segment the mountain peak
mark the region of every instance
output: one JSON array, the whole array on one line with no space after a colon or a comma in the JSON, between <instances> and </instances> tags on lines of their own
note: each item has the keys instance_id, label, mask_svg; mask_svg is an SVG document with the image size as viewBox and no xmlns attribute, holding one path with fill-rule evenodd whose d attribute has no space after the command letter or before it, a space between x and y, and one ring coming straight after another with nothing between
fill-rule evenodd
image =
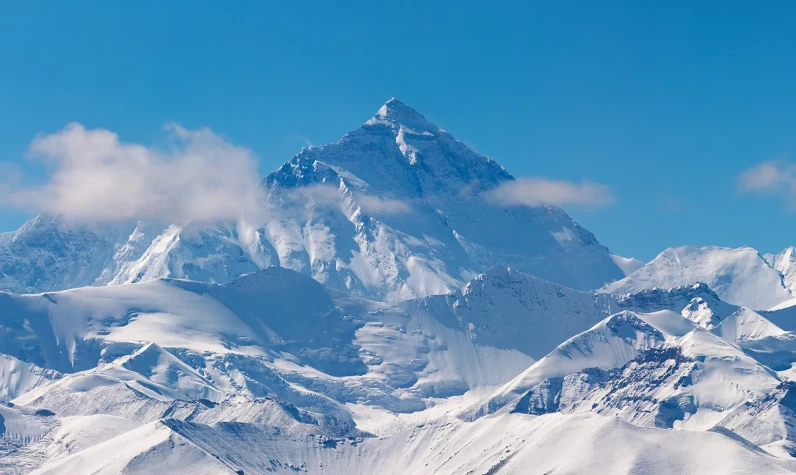
<instances>
[{"instance_id":1,"label":"mountain peak","mask_svg":"<svg viewBox=\"0 0 796 475\"><path fill-rule=\"evenodd\" d=\"M417 110L395 98L390 98L365 125L388 125L408 128L419 134L426 132L434 132L440 130L437 126L429 121L421 114Z\"/></svg>"}]
</instances>

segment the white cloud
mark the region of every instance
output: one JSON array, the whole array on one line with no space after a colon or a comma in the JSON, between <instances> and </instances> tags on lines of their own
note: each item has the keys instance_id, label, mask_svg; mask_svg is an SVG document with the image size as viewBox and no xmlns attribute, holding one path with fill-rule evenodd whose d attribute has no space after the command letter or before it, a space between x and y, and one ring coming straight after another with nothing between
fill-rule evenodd
<instances>
[{"instance_id":1,"label":"white cloud","mask_svg":"<svg viewBox=\"0 0 796 475\"><path fill-rule=\"evenodd\" d=\"M412 210L406 202L392 199L384 199L371 195L359 194L356 198L360 205L363 212L372 215L392 215L408 213Z\"/></svg>"},{"instance_id":2,"label":"white cloud","mask_svg":"<svg viewBox=\"0 0 796 475\"><path fill-rule=\"evenodd\" d=\"M294 189L285 196L290 200L290 203L283 203L288 209L294 206L312 206L318 208L339 207L342 202L339 187L329 184L316 184Z\"/></svg>"},{"instance_id":3,"label":"white cloud","mask_svg":"<svg viewBox=\"0 0 796 475\"><path fill-rule=\"evenodd\" d=\"M132 143L123 143L115 133L104 129L88 129L74 122L57 133L38 136L30 145L30 157L45 160L53 169L48 181L42 185L26 187L12 186L6 195L11 205L37 212L43 210L72 220L92 222L132 219L153 219L175 222L262 221L264 191L259 182L256 159L249 150L230 144L209 129L190 131L176 125L167 125L172 145L165 150Z\"/></svg>"},{"instance_id":4,"label":"white cloud","mask_svg":"<svg viewBox=\"0 0 796 475\"><path fill-rule=\"evenodd\" d=\"M780 160L774 161L764 161L748 169L739 175L737 184L739 191L749 193L754 192L781 195L792 204L796 203L796 163Z\"/></svg>"},{"instance_id":5,"label":"white cloud","mask_svg":"<svg viewBox=\"0 0 796 475\"><path fill-rule=\"evenodd\" d=\"M288 213L294 213L296 207L305 207L309 205L316 208L342 207L344 198L339 187L329 184L316 184L294 190L285 196L286 200L281 205L281 211ZM363 213L374 215L391 215L402 214L412 212L409 204L401 200L385 199L362 192L353 192L354 203L359 206Z\"/></svg>"},{"instance_id":6,"label":"white cloud","mask_svg":"<svg viewBox=\"0 0 796 475\"><path fill-rule=\"evenodd\" d=\"M578 184L569 181L551 180L540 177L531 178L521 178L503 183L485 194L487 200L506 205L520 205L533 206L538 205L577 206L593 208L607 206L616 201L610 188L604 185L586 181Z\"/></svg>"}]
</instances>

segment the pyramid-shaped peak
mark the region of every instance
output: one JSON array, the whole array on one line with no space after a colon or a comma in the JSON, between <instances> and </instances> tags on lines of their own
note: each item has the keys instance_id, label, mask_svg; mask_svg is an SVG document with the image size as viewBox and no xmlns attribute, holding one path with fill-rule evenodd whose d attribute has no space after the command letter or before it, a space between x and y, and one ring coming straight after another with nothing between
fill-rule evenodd
<instances>
[{"instance_id":1,"label":"pyramid-shaped peak","mask_svg":"<svg viewBox=\"0 0 796 475\"><path fill-rule=\"evenodd\" d=\"M372 119L367 122L368 125L385 124L411 129L411 131L418 133L429 132L434 132L440 130L437 126L429 121L421 114L417 110L395 98L391 98L379 109Z\"/></svg>"}]
</instances>

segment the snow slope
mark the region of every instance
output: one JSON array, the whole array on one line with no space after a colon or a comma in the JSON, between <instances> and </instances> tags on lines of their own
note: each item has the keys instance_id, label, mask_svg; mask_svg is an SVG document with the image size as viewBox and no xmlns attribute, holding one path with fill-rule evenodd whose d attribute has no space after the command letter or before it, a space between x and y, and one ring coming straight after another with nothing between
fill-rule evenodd
<instances>
[{"instance_id":1,"label":"snow slope","mask_svg":"<svg viewBox=\"0 0 796 475\"><path fill-rule=\"evenodd\" d=\"M709 432L668 431L637 427L616 418L587 414L573 416L554 414L537 417L518 414L507 414L470 423L445 419L384 438L354 441L285 436L263 427L237 424L202 425L170 420L150 424L40 468L35 474L95 473L99 475L121 473L140 474L157 472L215 474L255 473L360 474L380 473L399 474L428 474L493 473L510 474L695 473L778 474L791 473L787 464L767 454L753 450L726 436Z\"/></svg>"},{"instance_id":2,"label":"snow slope","mask_svg":"<svg viewBox=\"0 0 796 475\"><path fill-rule=\"evenodd\" d=\"M175 473L188 473L202 475L233 473L224 464L171 430L164 423L154 422L111 439L114 444L101 443L51 464L45 465L31 474L66 474L87 473L124 474Z\"/></svg>"},{"instance_id":3,"label":"snow slope","mask_svg":"<svg viewBox=\"0 0 796 475\"><path fill-rule=\"evenodd\" d=\"M507 406L510 410L525 413L540 414L552 412L577 413L586 411L620 417L636 425L655 427L705 430L712 427L738 407L771 394L781 382L775 373L736 347L727 343L704 329L696 328L682 337L642 351L625 365L614 369L586 368L579 372L562 377L550 378L525 387L530 389Z\"/></svg>"},{"instance_id":4,"label":"snow slope","mask_svg":"<svg viewBox=\"0 0 796 475\"><path fill-rule=\"evenodd\" d=\"M0 400L8 401L14 398L62 376L58 371L42 368L34 364L22 361L9 355L0 354Z\"/></svg>"},{"instance_id":5,"label":"snow slope","mask_svg":"<svg viewBox=\"0 0 796 475\"><path fill-rule=\"evenodd\" d=\"M274 266L224 285L175 280L159 280L105 287L89 287L37 295L1 294L3 349L13 357L69 374L44 388L27 387L15 394L17 403L43 409L61 407L61 415L111 414L145 423L171 413L207 412L196 400L219 404L239 396L255 405L247 408L257 412L257 398L272 396L308 412L321 424L352 425L346 404L363 404L395 413L413 413L435 405L437 400L504 384L553 347L556 340L588 328L608 314L612 298L573 290L498 266L470 283L460 292L392 304L369 301L328 290L307 276Z\"/></svg>"},{"instance_id":6,"label":"snow slope","mask_svg":"<svg viewBox=\"0 0 796 475\"><path fill-rule=\"evenodd\" d=\"M615 294L632 293L647 289L660 288L664 289L694 284L700 282L707 284L721 299L731 304L740 305L757 310L768 309L793 298L783 284L781 274L770 266L754 249L747 247L735 249L716 247L702 247L684 246L666 250L635 272L621 280L604 286L601 291Z\"/></svg>"},{"instance_id":7,"label":"snow slope","mask_svg":"<svg viewBox=\"0 0 796 475\"><path fill-rule=\"evenodd\" d=\"M520 398L548 380L579 372L587 368L609 369L619 367L636 357L640 351L654 347L665 339L664 335L656 329L631 312L623 312L608 317L590 329L567 340L515 378L486 398L486 400L467 410L463 415L465 419L472 420L494 412L511 402ZM528 410L523 412L534 413L532 409L534 401L519 401L518 405L528 406Z\"/></svg>"},{"instance_id":8,"label":"snow slope","mask_svg":"<svg viewBox=\"0 0 796 475\"><path fill-rule=\"evenodd\" d=\"M723 321L712 331L716 334L729 343L736 344L749 340L754 340L771 337L780 337L787 333L759 314L751 310L745 308L741 308Z\"/></svg>"},{"instance_id":9,"label":"snow slope","mask_svg":"<svg viewBox=\"0 0 796 475\"><path fill-rule=\"evenodd\" d=\"M528 473L528 467L567 473L674 473L712 469L784 473L795 468L788 451L793 439L788 430L781 382L790 374L781 361L795 361L791 335L756 313L724 302L704 284L615 296L574 290L497 265L452 293L391 303L370 301L325 287L303 274L279 267L248 274L225 285L169 279L30 295L0 294L2 348L26 384L7 385L19 389L12 406L0 406L10 449L0 451L0 467L8 473L143 473L166 469L178 473L453 473ZM743 409L758 407L767 414L759 426ZM39 381L31 377L54 368L62 371ZM777 424L772 437L755 437Z\"/></svg>"},{"instance_id":10,"label":"snow slope","mask_svg":"<svg viewBox=\"0 0 796 475\"><path fill-rule=\"evenodd\" d=\"M784 284L792 293L796 294L796 247L789 247L777 254L768 254L764 255L765 260L775 269L782 274Z\"/></svg>"},{"instance_id":11,"label":"snow slope","mask_svg":"<svg viewBox=\"0 0 796 475\"><path fill-rule=\"evenodd\" d=\"M700 322L689 318L689 305L679 314L669 309L637 314L624 312L612 316L590 329L566 341L513 380L461 413L466 421L499 411L511 411L534 414L592 411L608 415L617 415L636 424L661 427L681 426L699 430L709 428L735 409L771 394L782 380L791 378L796 356L796 336L778 327L756 312L742 307L720 318L717 325L708 332ZM643 307L653 302L685 300L670 297L663 300L659 295L673 292L655 290L624 298ZM680 292L697 290L699 286L680 288Z\"/></svg>"},{"instance_id":12,"label":"snow slope","mask_svg":"<svg viewBox=\"0 0 796 475\"><path fill-rule=\"evenodd\" d=\"M419 303L419 311L424 314L429 313L446 324L465 332L477 344L502 348L515 348L535 358L540 358L554 348L556 344L572 335L587 329L610 314L614 300L609 296L575 290L528 275L511 268L496 266L471 281L460 291L444 296L431 296L419 301L404 303L405 307L412 309Z\"/></svg>"},{"instance_id":13,"label":"snow slope","mask_svg":"<svg viewBox=\"0 0 796 475\"><path fill-rule=\"evenodd\" d=\"M794 396L795 387L793 382L788 381L783 383L764 398L759 399L748 404L740 406L719 422L718 426L739 436L751 443L761 447L771 453L786 459L792 457L796 454L796 406L796 400Z\"/></svg>"}]
</instances>

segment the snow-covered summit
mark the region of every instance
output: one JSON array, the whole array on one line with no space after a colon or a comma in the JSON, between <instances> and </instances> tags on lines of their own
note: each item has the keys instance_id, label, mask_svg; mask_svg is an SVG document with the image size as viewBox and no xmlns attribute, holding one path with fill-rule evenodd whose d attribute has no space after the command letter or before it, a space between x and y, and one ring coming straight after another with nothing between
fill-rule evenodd
<instances>
[{"instance_id":1,"label":"snow-covered summit","mask_svg":"<svg viewBox=\"0 0 796 475\"><path fill-rule=\"evenodd\" d=\"M374 117L333 144L305 149L262 180L268 196L263 204L265 223L222 223L212 226L138 222L92 227L62 225L59 220L40 216L16 232L0 236L0 290L19 292L51 291L79 286L128 283L167 277L226 283L244 274L275 265L301 272L333 288L376 300L395 301L451 292L497 263L576 289L591 290L625 276L605 247L559 207L502 205L484 198L486 192L514 179L500 164L474 151L395 98L381 107Z\"/></svg>"},{"instance_id":2,"label":"snow-covered summit","mask_svg":"<svg viewBox=\"0 0 796 475\"><path fill-rule=\"evenodd\" d=\"M491 159L474 151L428 120L413 108L395 99L391 99L369 120L357 129L346 134L336 143L305 149L286 164L265 179L265 184L270 185L286 172L295 173L296 166L303 163L313 165L316 161L334 167L336 171L342 170L362 181L348 180L357 184L365 184L372 193L391 195L386 197L407 199L411 198L432 197L444 200L478 197L479 193L489 189L512 177L504 168Z\"/></svg>"},{"instance_id":3,"label":"snow-covered summit","mask_svg":"<svg viewBox=\"0 0 796 475\"><path fill-rule=\"evenodd\" d=\"M440 133L440 129L421 114L413 108L395 98L391 98L382 106L372 118L368 120L365 124L371 126L385 124L390 124L396 127L403 127L411 129L413 133L428 134Z\"/></svg>"},{"instance_id":4,"label":"snow-covered summit","mask_svg":"<svg viewBox=\"0 0 796 475\"><path fill-rule=\"evenodd\" d=\"M593 235L579 225L560 208L548 206L526 207L500 205L485 199L484 193L514 179L504 168L491 159L472 150L404 104L393 100L384 105L374 118L336 143L304 150L263 180L273 201L286 202L301 189L325 189L323 201L314 196L303 201L312 211L309 223L302 222L304 238L295 241L325 241L335 247L320 255L311 253L303 265L311 269L323 268L328 275L321 282L345 281L346 290L366 289L361 294L392 300L455 290L472 277L497 263L505 264L524 272L577 289L588 290L622 277L623 273ZM292 251L295 256L307 248ZM306 233L323 235L309 238Z\"/></svg>"},{"instance_id":5,"label":"snow-covered summit","mask_svg":"<svg viewBox=\"0 0 796 475\"><path fill-rule=\"evenodd\" d=\"M684 246L665 250L653 260L622 280L607 285L600 290L616 294L639 292L646 289L661 288L665 289L704 282L723 300L729 303L759 310L769 309L793 297L783 284L781 274L770 266L756 250L750 247L743 247L735 249L711 246L704 247Z\"/></svg>"}]
</instances>

